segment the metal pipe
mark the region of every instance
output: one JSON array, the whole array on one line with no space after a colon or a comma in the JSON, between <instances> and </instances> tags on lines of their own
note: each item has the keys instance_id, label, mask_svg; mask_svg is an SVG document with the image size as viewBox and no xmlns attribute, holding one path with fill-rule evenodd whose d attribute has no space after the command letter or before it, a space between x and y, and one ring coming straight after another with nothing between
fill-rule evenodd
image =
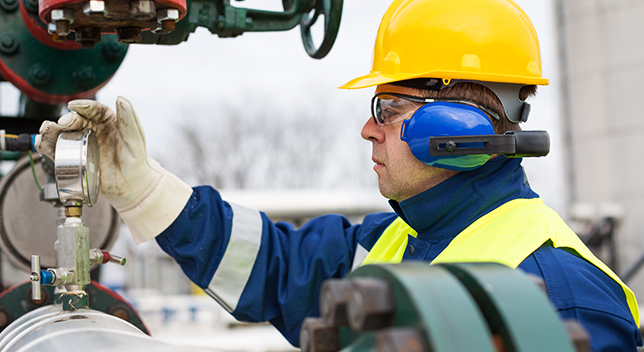
<instances>
[{"instance_id":1,"label":"metal pipe","mask_svg":"<svg viewBox=\"0 0 644 352\"><path fill-rule=\"evenodd\" d=\"M83 309L70 312L62 310L60 306L45 306L22 316L0 333L0 352L89 352L93 351L110 352L170 351L183 352L193 351L198 352L216 352L212 349L174 346L153 339L125 320L116 317L102 312L88 309Z\"/></svg>"}]
</instances>

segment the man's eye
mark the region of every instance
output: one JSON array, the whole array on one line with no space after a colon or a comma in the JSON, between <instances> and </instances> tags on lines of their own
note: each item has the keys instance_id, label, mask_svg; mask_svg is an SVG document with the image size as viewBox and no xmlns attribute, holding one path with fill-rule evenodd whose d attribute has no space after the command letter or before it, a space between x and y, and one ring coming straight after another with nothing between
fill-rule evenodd
<instances>
[{"instance_id":1,"label":"man's eye","mask_svg":"<svg viewBox=\"0 0 644 352\"><path fill-rule=\"evenodd\" d=\"M391 119L392 117L398 113L396 110L392 109L383 109L381 112L381 116L384 121L387 122L387 120Z\"/></svg>"}]
</instances>

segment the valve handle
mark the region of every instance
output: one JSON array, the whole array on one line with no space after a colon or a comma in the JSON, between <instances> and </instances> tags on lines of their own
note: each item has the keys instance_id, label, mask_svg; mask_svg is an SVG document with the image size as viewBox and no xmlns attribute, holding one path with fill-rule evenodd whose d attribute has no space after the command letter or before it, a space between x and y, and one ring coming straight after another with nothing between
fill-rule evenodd
<instances>
[{"instance_id":1,"label":"valve handle","mask_svg":"<svg viewBox=\"0 0 644 352\"><path fill-rule=\"evenodd\" d=\"M90 264L94 265L103 264L110 262L118 264L122 266L126 264L126 258L110 253L108 251L97 248L92 248L94 249L90 249Z\"/></svg>"},{"instance_id":2,"label":"valve handle","mask_svg":"<svg viewBox=\"0 0 644 352\"><path fill-rule=\"evenodd\" d=\"M334 43L338 33L340 25L343 5L343 0L317 0L315 7L313 17L308 14L304 14L300 22L301 35L304 47L308 55L313 58L318 59L324 58L330 51ZM311 28L316 22L320 15L324 15L324 36L322 42L318 48L315 47L311 33Z\"/></svg>"},{"instance_id":3,"label":"valve handle","mask_svg":"<svg viewBox=\"0 0 644 352\"><path fill-rule=\"evenodd\" d=\"M102 252L104 257L103 263L111 262L114 263L118 264L122 266L126 264L126 258L112 254L107 251L103 250Z\"/></svg>"},{"instance_id":4,"label":"valve handle","mask_svg":"<svg viewBox=\"0 0 644 352\"><path fill-rule=\"evenodd\" d=\"M41 288L41 284L40 261L40 255L31 255L31 273L30 277L32 292L32 300L37 301L42 300Z\"/></svg>"}]
</instances>

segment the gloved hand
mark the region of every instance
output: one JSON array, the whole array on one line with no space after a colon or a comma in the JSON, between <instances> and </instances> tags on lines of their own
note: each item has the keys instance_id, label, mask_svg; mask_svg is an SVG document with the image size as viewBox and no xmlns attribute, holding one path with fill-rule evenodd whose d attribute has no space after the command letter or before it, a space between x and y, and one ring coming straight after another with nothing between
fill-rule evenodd
<instances>
[{"instance_id":1,"label":"gloved hand","mask_svg":"<svg viewBox=\"0 0 644 352\"><path fill-rule=\"evenodd\" d=\"M91 129L95 131L98 140L100 159L100 192L119 213L133 235L136 242L140 243L154 238L169 226L179 215L188 201L192 193L191 187L167 171L157 162L147 156L144 133L130 102L120 96L116 102L116 115L109 107L92 100L75 100L68 103L68 108L72 111L62 116L57 123L45 121L40 128L40 132L35 141L36 150L54 159L55 145L59 134L64 131L77 131Z\"/></svg>"}]
</instances>

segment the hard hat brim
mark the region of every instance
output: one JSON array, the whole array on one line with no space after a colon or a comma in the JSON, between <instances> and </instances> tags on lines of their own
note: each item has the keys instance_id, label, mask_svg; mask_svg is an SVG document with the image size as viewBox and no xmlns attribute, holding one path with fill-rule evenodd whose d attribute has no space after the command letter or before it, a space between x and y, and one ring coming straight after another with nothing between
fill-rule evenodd
<instances>
[{"instance_id":1,"label":"hard hat brim","mask_svg":"<svg viewBox=\"0 0 644 352\"><path fill-rule=\"evenodd\" d=\"M475 72L442 71L433 71L420 74L407 74L403 73L391 75L383 74L375 72L370 72L369 74L353 79L337 88L344 89L359 89L411 79L422 78L438 78L449 81L453 79L508 83L531 85L549 85L549 79L537 77L491 74Z\"/></svg>"}]
</instances>

